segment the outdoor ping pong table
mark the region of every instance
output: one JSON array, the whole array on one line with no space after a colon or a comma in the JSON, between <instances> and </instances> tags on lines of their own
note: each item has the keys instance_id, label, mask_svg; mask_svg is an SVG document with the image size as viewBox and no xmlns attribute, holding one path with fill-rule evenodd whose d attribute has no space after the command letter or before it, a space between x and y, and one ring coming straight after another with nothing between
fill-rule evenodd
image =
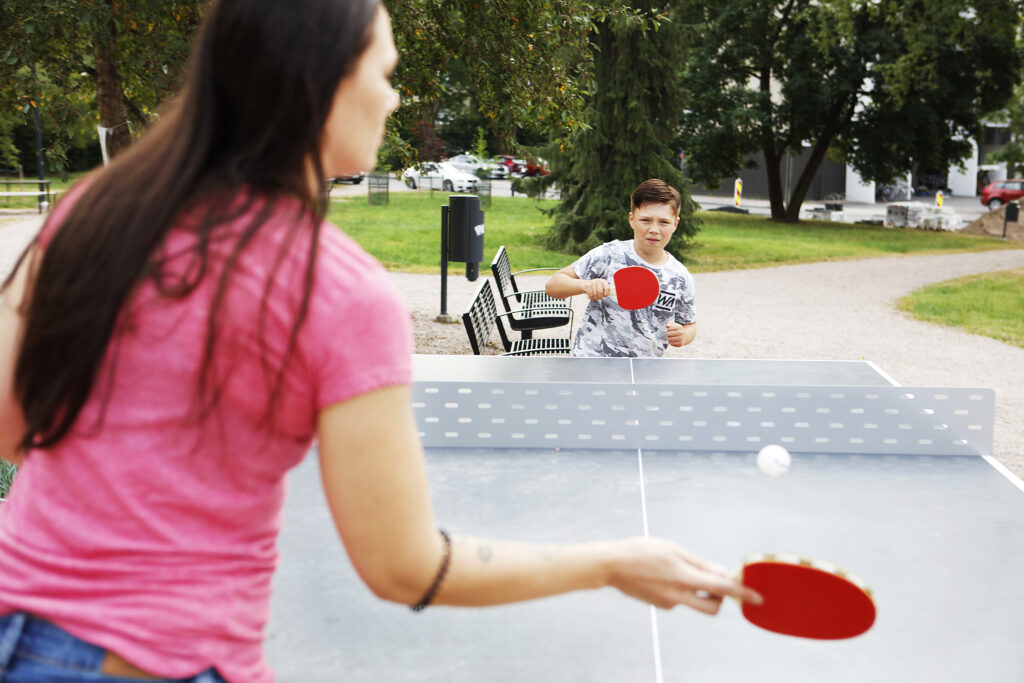
<instances>
[{"instance_id":1,"label":"outdoor ping pong table","mask_svg":"<svg viewBox=\"0 0 1024 683\"><path fill-rule=\"evenodd\" d=\"M314 457L292 473L268 638L267 654L281 681L725 681L1020 682L1024 676L1024 487L991 457L993 395L989 389L902 387L869 362L662 359L658 360L417 356L414 405L423 437L438 522L452 533L541 542L574 542L647 534L671 538L706 558L737 569L745 556L761 552L787 552L831 561L862 577L874 591L879 614L872 630L844 642L788 638L751 626L729 600L714 619L684 608L661 612L607 589L488 609L431 608L420 614L374 599L348 565L322 496ZM791 470L780 478L767 478L756 469L755 453L765 443L781 443L794 454Z\"/></svg>"}]
</instances>

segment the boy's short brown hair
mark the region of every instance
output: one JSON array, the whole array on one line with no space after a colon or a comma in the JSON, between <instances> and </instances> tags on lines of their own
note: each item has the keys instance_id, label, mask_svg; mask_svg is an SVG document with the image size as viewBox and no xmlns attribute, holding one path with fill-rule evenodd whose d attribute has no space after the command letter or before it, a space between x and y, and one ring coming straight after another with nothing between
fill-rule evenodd
<instances>
[{"instance_id":1,"label":"boy's short brown hair","mask_svg":"<svg viewBox=\"0 0 1024 683\"><path fill-rule=\"evenodd\" d=\"M671 204L674 214L679 215L681 200L679 192L673 187L659 179L648 179L638 185L631 195L631 212L647 204Z\"/></svg>"}]
</instances>

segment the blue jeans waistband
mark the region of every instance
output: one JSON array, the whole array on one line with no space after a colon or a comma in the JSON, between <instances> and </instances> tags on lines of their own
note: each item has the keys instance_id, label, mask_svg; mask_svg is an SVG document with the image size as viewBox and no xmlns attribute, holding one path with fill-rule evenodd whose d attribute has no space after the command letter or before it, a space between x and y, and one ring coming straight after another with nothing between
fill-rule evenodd
<instances>
[{"instance_id":1,"label":"blue jeans waistband","mask_svg":"<svg viewBox=\"0 0 1024 683\"><path fill-rule=\"evenodd\" d=\"M92 683L123 683L134 679L123 676L106 676L101 672L109 652L71 634L52 623L28 614L18 612L0 616L0 683L28 683L34 681L60 682L85 681ZM225 683L223 678L212 668L193 677L185 679L163 679L194 683Z\"/></svg>"}]
</instances>

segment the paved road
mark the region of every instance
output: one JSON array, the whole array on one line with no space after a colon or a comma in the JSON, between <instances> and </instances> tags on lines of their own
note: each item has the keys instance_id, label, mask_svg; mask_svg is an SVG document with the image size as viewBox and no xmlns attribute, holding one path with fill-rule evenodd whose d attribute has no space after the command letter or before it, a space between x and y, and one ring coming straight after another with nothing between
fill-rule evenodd
<instances>
[{"instance_id":1,"label":"paved road","mask_svg":"<svg viewBox=\"0 0 1024 683\"><path fill-rule=\"evenodd\" d=\"M881 221L885 219L887 205L879 203L844 202L842 213L832 218L840 222L853 222L867 220ZM955 211L964 226L988 211L976 197L949 196L944 199L944 206ZM693 200L706 210L733 206L733 198L704 195L693 195ZM359 184L341 184L333 186L330 196L335 197L366 195L367 191L366 181ZM770 215L770 205L767 199L742 199L741 207L755 215ZM513 194L511 180L493 180L492 185L492 197L503 197L520 196ZM815 216L814 209L824 209L825 201L808 200L802 204L802 218L809 219L822 216ZM400 181L392 177L389 183L389 192L407 192L411 191ZM934 198L922 197L915 200L923 204L934 204ZM429 190L418 190L424 192Z\"/></svg>"}]
</instances>

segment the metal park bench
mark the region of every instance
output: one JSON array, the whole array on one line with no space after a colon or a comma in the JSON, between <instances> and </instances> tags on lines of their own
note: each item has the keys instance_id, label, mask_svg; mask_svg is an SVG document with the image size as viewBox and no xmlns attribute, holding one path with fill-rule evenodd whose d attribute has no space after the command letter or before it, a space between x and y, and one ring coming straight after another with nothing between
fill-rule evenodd
<instances>
[{"instance_id":1,"label":"metal park bench","mask_svg":"<svg viewBox=\"0 0 1024 683\"><path fill-rule=\"evenodd\" d=\"M36 199L38 212L41 213L52 204L53 191L50 188L50 180L28 179L24 180L20 179L18 180L0 180L0 198L8 198L31 197ZM6 190L7 187L15 187L34 186L38 186L37 189L29 191L21 190Z\"/></svg>"},{"instance_id":2,"label":"metal park bench","mask_svg":"<svg viewBox=\"0 0 1024 683\"><path fill-rule=\"evenodd\" d=\"M533 318L534 322L533 326L521 330L523 339L532 338L532 330L556 327L566 324L571 316L571 306L565 301L548 296L543 290L520 290L515 280L515 275L530 272L559 270L555 268L538 268L512 272L506 247L500 246L491 264L491 270L498 289L498 295L506 312L521 314L520 318ZM514 329L520 330L515 319L510 325ZM546 324L537 324L538 321L546 321Z\"/></svg>"},{"instance_id":3,"label":"metal park bench","mask_svg":"<svg viewBox=\"0 0 1024 683\"><path fill-rule=\"evenodd\" d=\"M514 312L498 313L492 289L488 280L484 279L462 317L474 355L481 355L489 340L492 329L496 324L506 356L554 355L567 355L570 350L570 341L568 332L565 337L510 339L501 319L515 320L522 313ZM571 333L571 320L572 314L570 309L567 330ZM522 325L524 320L529 322L530 318L522 318L516 322ZM539 315L532 320L543 322L543 316Z\"/></svg>"}]
</instances>

